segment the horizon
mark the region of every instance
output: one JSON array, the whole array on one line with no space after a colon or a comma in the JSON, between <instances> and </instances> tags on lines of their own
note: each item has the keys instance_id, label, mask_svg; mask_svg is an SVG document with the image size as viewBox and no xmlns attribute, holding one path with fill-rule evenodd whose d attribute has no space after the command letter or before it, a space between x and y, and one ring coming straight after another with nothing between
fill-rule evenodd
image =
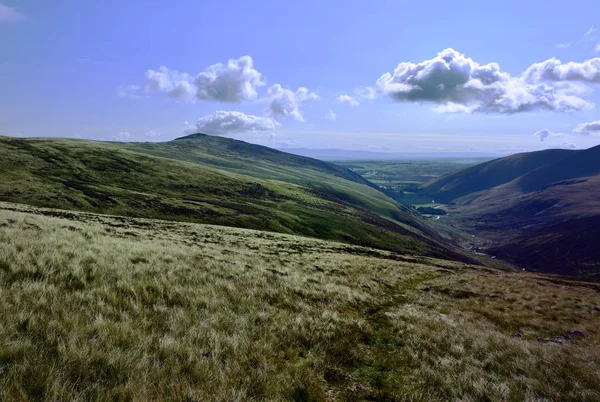
<instances>
[{"instance_id":1,"label":"horizon","mask_svg":"<svg viewBox=\"0 0 600 402\"><path fill-rule=\"evenodd\" d=\"M555 148L586 149L600 144L600 117L596 108L600 98L596 90L600 81L600 38L598 18L591 11L598 7L593 0L577 1L569 8L556 10L539 1L527 3L509 1L503 9L490 10L486 7L473 7L474 1L432 4L426 16L418 6L388 3L376 6L347 4L340 1L291 3L283 5L250 4L234 1L200 5L188 0L175 9L163 0L153 2L133 1L124 6L114 1L85 5L72 0L51 6L30 0L16 1L0 0L0 43L4 56L0 74L4 80L0 103L0 135L19 137L57 137L120 141L167 141L194 131L225 136L278 149L336 149L373 152L438 153L466 152L504 154ZM144 21L147 26L170 28L140 30L131 21ZM457 20L445 18L450 14L462 16ZM514 21L508 30L506 20Z\"/></svg>"}]
</instances>

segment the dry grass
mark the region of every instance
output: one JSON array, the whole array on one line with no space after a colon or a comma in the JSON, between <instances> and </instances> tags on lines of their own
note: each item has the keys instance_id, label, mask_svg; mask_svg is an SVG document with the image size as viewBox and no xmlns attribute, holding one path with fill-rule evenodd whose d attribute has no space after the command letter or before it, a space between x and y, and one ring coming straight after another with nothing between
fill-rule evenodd
<instances>
[{"instance_id":1,"label":"dry grass","mask_svg":"<svg viewBox=\"0 0 600 402\"><path fill-rule=\"evenodd\" d=\"M145 401L159 400L218 401L251 400L557 400L600 401L600 294L596 285L525 273L508 273L445 261L401 255L318 240L241 229L55 211L0 203L0 400L122 400ZM586 335L570 345L539 344L535 338L557 335L576 328Z\"/></svg>"}]
</instances>

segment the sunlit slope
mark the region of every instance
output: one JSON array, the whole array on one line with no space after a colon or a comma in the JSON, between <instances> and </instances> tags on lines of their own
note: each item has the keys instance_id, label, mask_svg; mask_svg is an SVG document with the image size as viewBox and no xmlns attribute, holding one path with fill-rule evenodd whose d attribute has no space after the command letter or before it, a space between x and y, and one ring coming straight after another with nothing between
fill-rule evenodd
<instances>
[{"instance_id":1,"label":"sunlit slope","mask_svg":"<svg viewBox=\"0 0 600 402\"><path fill-rule=\"evenodd\" d=\"M318 192L320 197L338 200L374 211L383 216L414 226L422 225L412 212L377 190L375 185L350 170L334 164L310 158L290 154L266 147L228 138L198 134L193 134L173 141L157 143L130 143L113 145L138 152L184 161L263 179L273 179L304 186Z\"/></svg>"},{"instance_id":2,"label":"sunlit slope","mask_svg":"<svg viewBox=\"0 0 600 402\"><path fill-rule=\"evenodd\" d=\"M133 152L116 144L77 140L51 139L17 139L0 137L0 171L3 179L0 183L0 200L25 203L41 206L81 210L132 216L154 217L250 228L305 235L386 249L458 258L464 258L451 250L447 249L414 229L380 216L377 212L300 185L273 180L261 179L217 169L209 166ZM339 192L346 186L355 185L370 189L368 186L336 177Z\"/></svg>"}]
</instances>

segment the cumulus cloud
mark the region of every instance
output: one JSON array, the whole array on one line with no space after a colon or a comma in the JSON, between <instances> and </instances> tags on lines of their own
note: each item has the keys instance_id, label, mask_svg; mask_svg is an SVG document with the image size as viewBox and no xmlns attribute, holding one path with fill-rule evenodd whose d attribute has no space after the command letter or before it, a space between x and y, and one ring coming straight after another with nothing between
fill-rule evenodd
<instances>
[{"instance_id":1,"label":"cumulus cloud","mask_svg":"<svg viewBox=\"0 0 600 402\"><path fill-rule=\"evenodd\" d=\"M551 131L547 129L543 129L533 134L535 136L539 137L541 142L547 141L546 140L550 137L555 137L562 136L562 134L558 133L551 132Z\"/></svg>"},{"instance_id":2,"label":"cumulus cloud","mask_svg":"<svg viewBox=\"0 0 600 402\"><path fill-rule=\"evenodd\" d=\"M349 95L343 94L344 95L339 95L336 99L337 102L342 104L346 103L352 106L358 106L361 104L360 103L356 98Z\"/></svg>"},{"instance_id":3,"label":"cumulus cloud","mask_svg":"<svg viewBox=\"0 0 600 402\"><path fill-rule=\"evenodd\" d=\"M7 6L1 3L0 4L0 23L12 23L19 22L27 20L27 16L21 12L16 8Z\"/></svg>"},{"instance_id":4,"label":"cumulus cloud","mask_svg":"<svg viewBox=\"0 0 600 402\"><path fill-rule=\"evenodd\" d=\"M575 133L585 135L600 136L600 120L595 121L581 123L572 131Z\"/></svg>"},{"instance_id":5,"label":"cumulus cloud","mask_svg":"<svg viewBox=\"0 0 600 402\"><path fill-rule=\"evenodd\" d=\"M266 111L269 116L274 117L290 117L298 121L304 121L303 115L301 109L301 103L310 100L318 100L319 96L315 92L311 92L306 88L302 87L298 88L295 92L291 90L283 88L280 84L275 84L268 89L266 99L269 103Z\"/></svg>"},{"instance_id":6,"label":"cumulus cloud","mask_svg":"<svg viewBox=\"0 0 600 402\"><path fill-rule=\"evenodd\" d=\"M156 70L149 69L146 73L146 89L163 92L170 97L185 100L213 100L219 102L239 103L257 98L257 88L265 84L259 71L254 68L253 61L250 56L244 56L237 59L232 59L225 63L218 63L210 66L194 77L187 73L176 71L163 66Z\"/></svg>"},{"instance_id":7,"label":"cumulus cloud","mask_svg":"<svg viewBox=\"0 0 600 402\"><path fill-rule=\"evenodd\" d=\"M524 72L523 76L526 81L530 83L549 82L571 82L571 81L587 83L600 83L600 58L596 57L580 63L574 62L563 63L559 60L555 58L549 59L540 63L536 63L532 65Z\"/></svg>"},{"instance_id":8,"label":"cumulus cloud","mask_svg":"<svg viewBox=\"0 0 600 402\"><path fill-rule=\"evenodd\" d=\"M194 97L196 90L192 82L193 80L189 74L180 72L176 70L171 70L164 66L162 66L157 70L148 70L146 73L146 89L149 91L158 91L166 93L169 96L174 98L190 100ZM136 86L128 86L132 88Z\"/></svg>"},{"instance_id":9,"label":"cumulus cloud","mask_svg":"<svg viewBox=\"0 0 600 402\"><path fill-rule=\"evenodd\" d=\"M224 135L234 133L257 131L267 131L275 129L280 124L272 118L248 115L238 111L218 111L210 115L202 117L196 122L195 127L189 126L185 131L189 134L197 132L214 135Z\"/></svg>"},{"instance_id":10,"label":"cumulus cloud","mask_svg":"<svg viewBox=\"0 0 600 402\"><path fill-rule=\"evenodd\" d=\"M324 117L326 120L335 121L337 117L337 114L331 109L330 108Z\"/></svg>"},{"instance_id":11,"label":"cumulus cloud","mask_svg":"<svg viewBox=\"0 0 600 402\"><path fill-rule=\"evenodd\" d=\"M572 143L563 143L562 146L563 149L576 150L578 148L576 144Z\"/></svg>"},{"instance_id":12,"label":"cumulus cloud","mask_svg":"<svg viewBox=\"0 0 600 402\"><path fill-rule=\"evenodd\" d=\"M570 93L567 88L560 91L544 82L531 82L521 77L513 77L509 74L500 70L498 63L480 64L453 49L449 48L442 51L435 58L418 63L401 62L392 73L385 73L378 79L376 84L379 91L397 101L408 102L427 102L441 105L434 110L445 112L474 112L510 114L535 110L572 111L592 108L592 104Z\"/></svg>"}]
</instances>

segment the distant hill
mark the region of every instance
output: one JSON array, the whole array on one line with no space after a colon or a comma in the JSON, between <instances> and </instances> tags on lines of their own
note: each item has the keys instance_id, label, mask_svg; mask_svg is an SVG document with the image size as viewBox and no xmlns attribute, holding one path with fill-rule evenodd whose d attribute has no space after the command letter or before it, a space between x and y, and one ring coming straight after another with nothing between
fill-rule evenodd
<instances>
[{"instance_id":1,"label":"distant hill","mask_svg":"<svg viewBox=\"0 0 600 402\"><path fill-rule=\"evenodd\" d=\"M297 148L281 148L280 150L293 154L330 161L365 160L387 160L410 159L429 159L452 158L497 158L506 155L506 153L462 152L429 152L425 153L409 152L381 152L358 150L330 149L331 148L321 149Z\"/></svg>"},{"instance_id":2,"label":"distant hill","mask_svg":"<svg viewBox=\"0 0 600 402\"><path fill-rule=\"evenodd\" d=\"M489 189L507 183L533 171L538 168L558 162L577 153L579 151L552 149L542 151L518 154L494 160L470 167L434 180L422 186L422 191L433 196L441 202L449 202L455 199L475 192Z\"/></svg>"},{"instance_id":3,"label":"distant hill","mask_svg":"<svg viewBox=\"0 0 600 402\"><path fill-rule=\"evenodd\" d=\"M374 185L349 170L321 161L290 155L263 147L225 138L195 135L164 143L117 143L67 139L25 139L0 137L0 200L40 206L121 215L206 223L302 235L415 254L437 256L453 259L471 260L444 243L414 212L403 207L376 189Z\"/></svg>"},{"instance_id":4,"label":"distant hill","mask_svg":"<svg viewBox=\"0 0 600 402\"><path fill-rule=\"evenodd\" d=\"M552 150L516 155L481 164L441 178L425 185L421 190L438 201L453 204L450 215L457 225L469 231L478 233L495 243L488 247L488 252L527 268L554 273L600 276L600 251L596 245L600 236L600 145L591 149L578 151Z\"/></svg>"}]
</instances>

